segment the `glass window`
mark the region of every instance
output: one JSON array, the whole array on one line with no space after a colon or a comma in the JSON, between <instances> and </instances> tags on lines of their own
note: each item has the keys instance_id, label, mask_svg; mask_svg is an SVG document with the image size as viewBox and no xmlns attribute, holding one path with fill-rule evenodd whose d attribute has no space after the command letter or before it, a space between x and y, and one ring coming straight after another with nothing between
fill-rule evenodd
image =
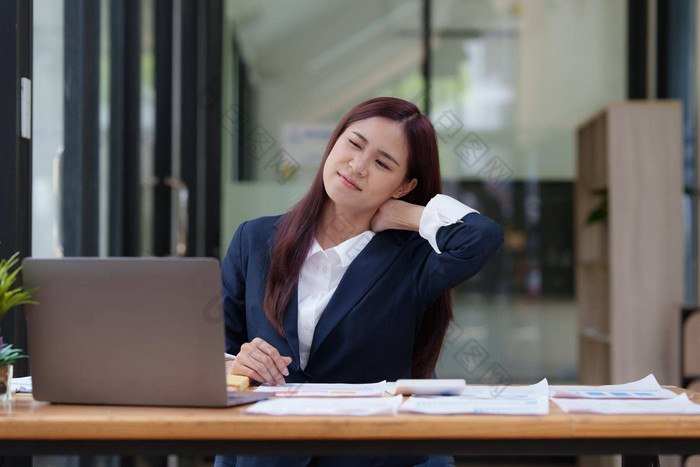
<instances>
[{"instance_id":1,"label":"glass window","mask_svg":"<svg viewBox=\"0 0 700 467\"><path fill-rule=\"evenodd\" d=\"M608 102L625 98L625 30L626 6L624 1L554 2L544 0L458 3L446 0L433 0L432 118L440 137L441 162L448 192L502 224L506 239L501 251L478 275L455 290L455 317L437 372L442 377L465 377L468 381L494 384L527 381L546 376L552 381L576 380L577 322L574 297L573 190L575 159L575 130L577 125Z\"/></svg>"},{"instance_id":2,"label":"glass window","mask_svg":"<svg viewBox=\"0 0 700 467\"><path fill-rule=\"evenodd\" d=\"M49 257L62 256L60 179L61 159L63 155L64 111L64 0L35 0L33 10L33 113L32 144L32 254L36 257Z\"/></svg>"},{"instance_id":3,"label":"glass window","mask_svg":"<svg viewBox=\"0 0 700 467\"><path fill-rule=\"evenodd\" d=\"M65 221L77 226L80 222L71 206L63 206L64 170L65 155L64 151L66 94L65 65L65 47L66 35L65 20L65 4L63 0L36 0L33 9L33 81L32 196L32 255L36 257L59 257L64 255L63 234ZM99 121L98 188L99 204L98 251L100 256L106 256L108 252L109 185L108 181L110 113L110 75L110 41L109 0L100 0L99 13L99 86L98 117Z\"/></svg>"},{"instance_id":4,"label":"glass window","mask_svg":"<svg viewBox=\"0 0 700 467\"><path fill-rule=\"evenodd\" d=\"M438 132L445 191L499 222L505 229L505 242L499 254L476 276L455 290L455 317L437 370L440 377L461 377L473 382L525 382L544 375L552 381L573 381L577 375L577 324L574 296L573 222L574 140L577 125L608 102L626 98L626 4L625 0L577 2L541 0L476 0L465 2L434 0L430 2L432 22L431 28L430 117ZM222 242L226 244L241 221L284 212L306 192L334 125L352 105L374 96L387 95L405 98L422 106L426 88L422 70L423 50L422 1L266 1L245 3L225 1L223 104Z\"/></svg>"},{"instance_id":5,"label":"glass window","mask_svg":"<svg viewBox=\"0 0 700 467\"><path fill-rule=\"evenodd\" d=\"M264 1L247 4L247 8L236 2L224 2L223 103L222 220L222 252L238 225L246 219L286 211L304 194L317 169L330 134L340 117L356 103L376 95L388 95L411 99L422 92L420 33L421 20L419 2L365 0L325 2L302 0L292 2Z\"/></svg>"}]
</instances>

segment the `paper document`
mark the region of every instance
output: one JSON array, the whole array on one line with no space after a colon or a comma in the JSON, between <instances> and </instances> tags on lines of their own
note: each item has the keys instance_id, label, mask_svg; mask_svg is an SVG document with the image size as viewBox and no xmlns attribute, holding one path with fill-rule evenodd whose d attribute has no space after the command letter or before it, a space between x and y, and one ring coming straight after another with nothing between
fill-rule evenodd
<instances>
[{"instance_id":1,"label":"paper document","mask_svg":"<svg viewBox=\"0 0 700 467\"><path fill-rule=\"evenodd\" d=\"M677 394L660 386L654 376L651 374L646 377L638 381L622 384L614 385L592 386L564 386L552 385L549 389L551 398L575 398L598 399L668 399L675 398Z\"/></svg>"},{"instance_id":2,"label":"paper document","mask_svg":"<svg viewBox=\"0 0 700 467\"><path fill-rule=\"evenodd\" d=\"M261 385L254 390L257 392L272 392L277 397L382 397L386 388L386 381L381 382L368 384L344 384L306 383L290 384L279 386Z\"/></svg>"},{"instance_id":3,"label":"paper document","mask_svg":"<svg viewBox=\"0 0 700 467\"><path fill-rule=\"evenodd\" d=\"M554 398L552 399L564 412L580 413L623 414L700 414L700 404L696 404L689 400L686 394L680 394L671 399L654 400L616 399L601 399L597 400L585 399L576 399Z\"/></svg>"},{"instance_id":4,"label":"paper document","mask_svg":"<svg viewBox=\"0 0 700 467\"><path fill-rule=\"evenodd\" d=\"M401 412L441 415L452 414L490 414L513 415L547 415L549 411L549 401L546 396L530 399L475 399L463 397L444 396L432 397L418 397L414 396L405 401L400 408Z\"/></svg>"},{"instance_id":5,"label":"paper document","mask_svg":"<svg viewBox=\"0 0 700 467\"><path fill-rule=\"evenodd\" d=\"M12 378L11 383L11 388L13 392L18 393L32 393L32 381L31 376L24 377Z\"/></svg>"},{"instance_id":6,"label":"paper document","mask_svg":"<svg viewBox=\"0 0 700 467\"><path fill-rule=\"evenodd\" d=\"M396 415L402 400L402 395L393 397L345 398L289 398L275 399L258 402L247 409L245 413L254 414L279 415L327 415L350 416L389 415Z\"/></svg>"},{"instance_id":7,"label":"paper document","mask_svg":"<svg viewBox=\"0 0 700 467\"><path fill-rule=\"evenodd\" d=\"M401 379L392 385L392 394L415 395L425 395L440 396L457 395L461 393L466 384L464 379Z\"/></svg>"},{"instance_id":8,"label":"paper document","mask_svg":"<svg viewBox=\"0 0 700 467\"><path fill-rule=\"evenodd\" d=\"M472 385L468 386L461 392L460 396L465 397L480 399L537 399L541 397L547 398L549 394L548 382L546 378L538 383L532 385L522 386L482 386Z\"/></svg>"}]
</instances>

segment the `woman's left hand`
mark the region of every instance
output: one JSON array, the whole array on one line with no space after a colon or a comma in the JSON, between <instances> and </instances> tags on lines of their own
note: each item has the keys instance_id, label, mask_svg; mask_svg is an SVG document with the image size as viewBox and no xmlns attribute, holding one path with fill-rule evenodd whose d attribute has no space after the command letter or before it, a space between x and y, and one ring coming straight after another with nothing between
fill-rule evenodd
<instances>
[{"instance_id":1,"label":"woman's left hand","mask_svg":"<svg viewBox=\"0 0 700 467\"><path fill-rule=\"evenodd\" d=\"M423 206L416 205L392 198L391 198L381 205L370 222L370 226L371 230L377 233L385 230L394 229L418 231L422 214L424 209Z\"/></svg>"}]
</instances>

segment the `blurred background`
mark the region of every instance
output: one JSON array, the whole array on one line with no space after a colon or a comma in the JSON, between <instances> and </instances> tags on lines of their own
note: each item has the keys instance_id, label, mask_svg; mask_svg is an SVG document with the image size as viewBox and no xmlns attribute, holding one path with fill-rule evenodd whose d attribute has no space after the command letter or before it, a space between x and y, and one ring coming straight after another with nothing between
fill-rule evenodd
<instances>
[{"instance_id":1,"label":"blurred background","mask_svg":"<svg viewBox=\"0 0 700 467\"><path fill-rule=\"evenodd\" d=\"M18 5L30 24L19 47L20 62L31 72L33 118L31 143L20 141L15 149L30 156L31 166L15 163L13 173L27 175L19 184L26 196L19 201L20 220L9 225L18 235L0 245L3 254L21 248L23 256L223 256L236 227L246 219L285 212L306 192L335 123L356 103L375 96L396 96L416 103L438 130L444 191L502 224L506 235L502 249L479 274L455 290L455 318L438 366L438 376L491 384L534 383L546 377L552 384L578 381L580 320L577 314L575 191L577 176L577 129L611 101L677 99L682 103L682 151L658 156L682 158L683 186L678 188L679 210L682 202L682 284L674 313L697 302L696 123L697 6L693 0L145 0L34 0ZM20 347L23 342L23 317L18 312L9 325ZM665 383L681 385L678 371Z\"/></svg>"},{"instance_id":2,"label":"blurred background","mask_svg":"<svg viewBox=\"0 0 700 467\"><path fill-rule=\"evenodd\" d=\"M518 382L535 382L545 376L554 381L576 380L576 322L574 301L573 194L576 125L609 102L627 98L627 6L625 0L559 1L365 1L331 0L187 2L151 0L85 3L96 22L85 26L83 42L69 36L79 34L69 22L81 20L70 0L34 0L34 99L32 256L91 254L173 254L222 256L236 228L245 219L285 212L307 191L333 127L354 104L375 96L395 96L413 101L429 116L438 130L445 191L502 224L507 238L502 250L481 273L455 291L455 327L440 364L440 377L463 377L464 371L453 355L472 337ZM86 125L91 133L90 147L82 147L83 157L100 154L90 170L93 184L74 197L93 197L93 232L68 232L86 228L70 199L55 196L71 184L70 152L83 142L65 141L70 129ZM84 119L74 120L64 92L72 73L78 74L96 95L81 94ZM429 69L425 69L426 14L430 17ZM66 41L73 40L92 51L67 50Z\"/></svg>"}]
</instances>

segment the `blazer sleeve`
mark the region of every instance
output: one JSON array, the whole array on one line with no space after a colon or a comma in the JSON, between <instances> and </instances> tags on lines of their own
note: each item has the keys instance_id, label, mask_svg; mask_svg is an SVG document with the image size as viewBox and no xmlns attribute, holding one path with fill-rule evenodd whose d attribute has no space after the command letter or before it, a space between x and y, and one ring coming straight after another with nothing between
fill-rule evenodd
<instances>
[{"instance_id":1,"label":"blazer sleeve","mask_svg":"<svg viewBox=\"0 0 700 467\"><path fill-rule=\"evenodd\" d=\"M238 354L242 344L248 341L247 331L245 295L246 291L246 275L244 265L245 258L243 256L242 242L243 232L247 222L243 222L239 227L234 235L222 264L221 274L222 282L222 293L223 309L225 322L226 352L233 355Z\"/></svg>"},{"instance_id":2,"label":"blazer sleeve","mask_svg":"<svg viewBox=\"0 0 700 467\"><path fill-rule=\"evenodd\" d=\"M436 241L441 253L437 253L430 247L429 253L424 257L415 277L419 294L424 297L427 303L431 303L443 293L474 276L498 250L503 242L503 231L500 225L489 218L478 213L472 212L464 216L461 222L441 227L437 230Z\"/></svg>"}]
</instances>

